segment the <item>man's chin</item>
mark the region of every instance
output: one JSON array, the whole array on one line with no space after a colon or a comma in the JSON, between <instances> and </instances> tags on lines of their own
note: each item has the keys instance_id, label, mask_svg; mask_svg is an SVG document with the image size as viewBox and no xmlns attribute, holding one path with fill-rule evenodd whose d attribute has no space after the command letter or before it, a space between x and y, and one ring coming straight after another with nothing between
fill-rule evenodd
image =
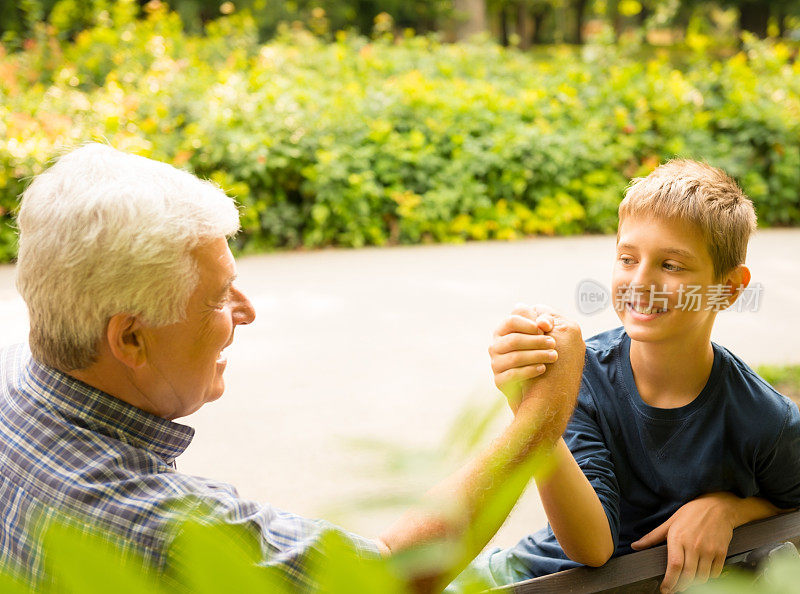
<instances>
[{"instance_id":1,"label":"man's chin","mask_svg":"<svg viewBox=\"0 0 800 594\"><path fill-rule=\"evenodd\" d=\"M221 398L224 392L225 386L224 381L221 376L214 380L214 382L203 395L202 400L189 414L195 412L207 404L215 401Z\"/></svg>"},{"instance_id":2,"label":"man's chin","mask_svg":"<svg viewBox=\"0 0 800 594\"><path fill-rule=\"evenodd\" d=\"M206 400L206 402L212 402L218 400L223 395L225 387L224 380L220 377L215 384L214 389L210 392L209 396Z\"/></svg>"},{"instance_id":3,"label":"man's chin","mask_svg":"<svg viewBox=\"0 0 800 594\"><path fill-rule=\"evenodd\" d=\"M224 383L220 382L218 386L215 386L213 390L209 390L204 396L203 400L198 403L191 408L185 410L179 415L173 418L181 418L189 416L204 406L204 405L217 400L221 397L224 391Z\"/></svg>"}]
</instances>

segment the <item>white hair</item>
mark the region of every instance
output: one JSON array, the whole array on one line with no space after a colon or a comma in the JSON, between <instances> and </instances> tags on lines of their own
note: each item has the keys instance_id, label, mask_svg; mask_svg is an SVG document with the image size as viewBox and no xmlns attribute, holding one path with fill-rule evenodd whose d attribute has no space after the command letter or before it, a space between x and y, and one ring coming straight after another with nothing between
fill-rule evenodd
<instances>
[{"instance_id":1,"label":"white hair","mask_svg":"<svg viewBox=\"0 0 800 594\"><path fill-rule=\"evenodd\" d=\"M91 143L63 155L53 166L35 178L23 195L18 217L19 243L16 285L27 305L30 318L30 345L33 356L43 363L65 371L86 368L97 359L97 347L113 314L124 313L139 316L144 323L158 327L182 320L189 298L198 283L197 266L191 252L197 247L216 238L229 237L239 230L238 211L232 199L215 185L161 162L121 152L103 144Z\"/></svg>"}]
</instances>

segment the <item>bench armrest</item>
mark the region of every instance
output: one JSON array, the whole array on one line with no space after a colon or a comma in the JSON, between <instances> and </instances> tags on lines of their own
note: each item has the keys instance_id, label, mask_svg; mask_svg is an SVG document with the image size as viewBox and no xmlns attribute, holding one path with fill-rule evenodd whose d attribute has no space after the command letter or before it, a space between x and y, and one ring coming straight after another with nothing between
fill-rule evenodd
<instances>
[{"instance_id":1,"label":"bench armrest","mask_svg":"<svg viewBox=\"0 0 800 594\"><path fill-rule=\"evenodd\" d=\"M647 580L660 579L665 575L667 560L667 549L666 544L653 548L613 558L600 568L580 567L509 585L492 591L520 594L585 594L601 592L612 589L617 589ZM800 539L800 511L795 511L746 524L735 529L727 554L729 558L769 544Z\"/></svg>"}]
</instances>

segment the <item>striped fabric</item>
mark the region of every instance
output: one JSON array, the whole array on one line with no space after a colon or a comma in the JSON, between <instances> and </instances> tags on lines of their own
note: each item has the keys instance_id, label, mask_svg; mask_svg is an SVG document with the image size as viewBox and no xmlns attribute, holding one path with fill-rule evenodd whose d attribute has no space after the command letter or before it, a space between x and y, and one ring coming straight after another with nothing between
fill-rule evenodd
<instances>
[{"instance_id":1,"label":"striped fabric","mask_svg":"<svg viewBox=\"0 0 800 594\"><path fill-rule=\"evenodd\" d=\"M310 556L318 554L317 546L322 536L332 530L341 533L365 559L379 556L375 542L344 532L323 521L305 519L267 505L241 499L232 485L176 472L175 460L191 443L194 432L190 427L149 414L34 360L25 344L0 350L0 559L5 568L34 584L47 579L43 565L43 552L37 535L57 515L65 514L78 519L87 530L98 530L112 538L125 552L135 553L161 572L165 569L173 525L188 512L203 510L203 520L243 526L260 541L264 566L275 566L293 589L304 590L313 586L305 570Z\"/></svg>"}]
</instances>

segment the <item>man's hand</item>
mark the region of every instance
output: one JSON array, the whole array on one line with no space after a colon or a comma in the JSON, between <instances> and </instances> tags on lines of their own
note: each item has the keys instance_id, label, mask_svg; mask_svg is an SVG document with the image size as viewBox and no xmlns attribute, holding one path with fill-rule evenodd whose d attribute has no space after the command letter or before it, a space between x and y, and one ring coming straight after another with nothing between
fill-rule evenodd
<instances>
[{"instance_id":1,"label":"man's hand","mask_svg":"<svg viewBox=\"0 0 800 594\"><path fill-rule=\"evenodd\" d=\"M731 493L722 492L706 494L683 505L664 523L631 545L634 550L641 550L667 541L668 560L666 573L661 585L661 592L665 593L685 590L693 583L704 583L710 578L717 578L721 573L736 523L735 506L742 500Z\"/></svg>"}]
</instances>

